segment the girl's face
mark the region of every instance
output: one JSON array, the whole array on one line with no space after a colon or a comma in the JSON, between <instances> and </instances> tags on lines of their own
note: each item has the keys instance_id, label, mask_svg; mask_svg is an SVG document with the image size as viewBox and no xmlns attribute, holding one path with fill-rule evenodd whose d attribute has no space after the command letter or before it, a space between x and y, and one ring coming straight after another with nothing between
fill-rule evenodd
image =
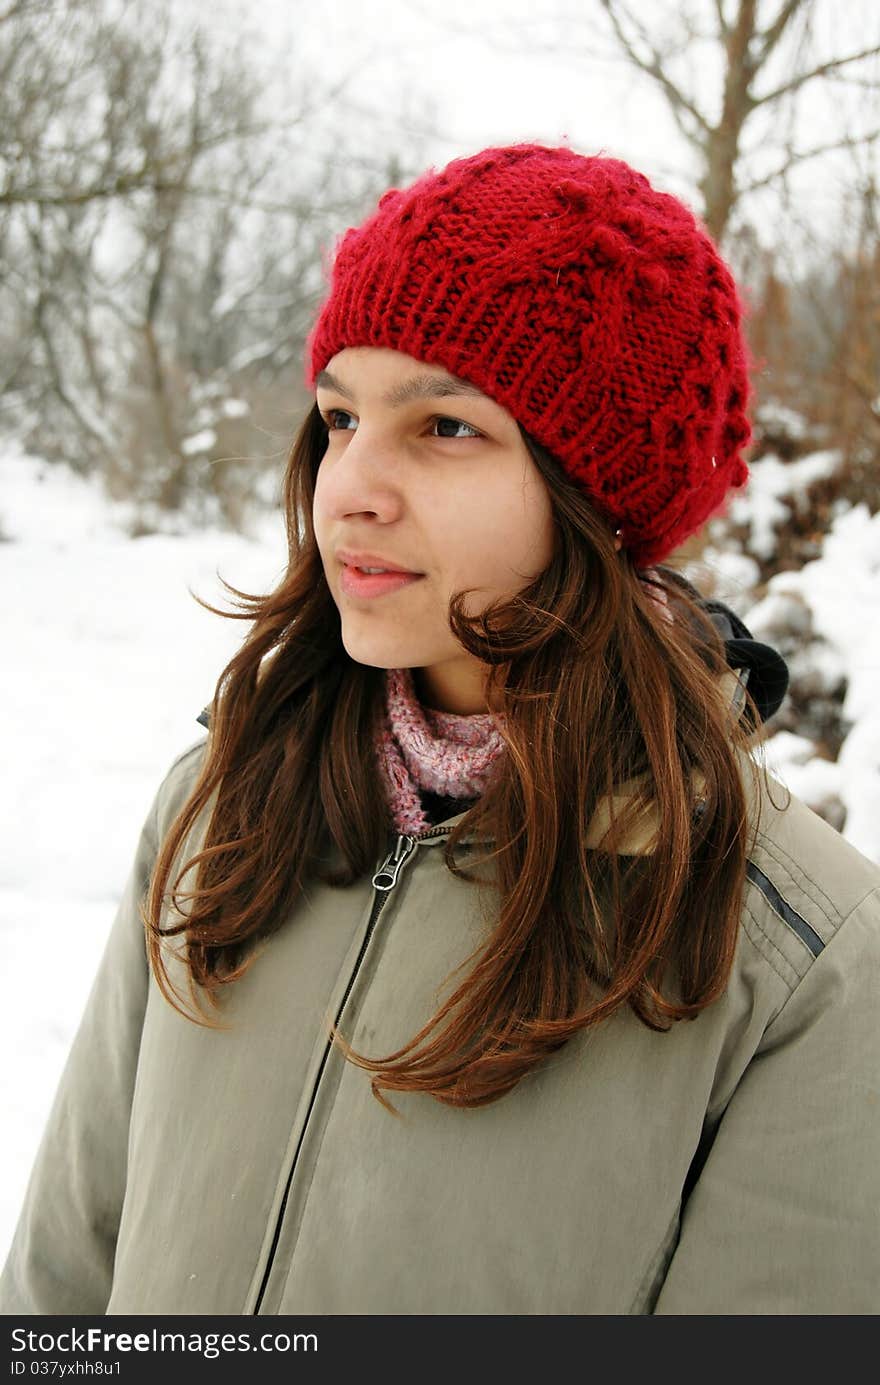
<instances>
[{"instance_id":1,"label":"girl's face","mask_svg":"<svg viewBox=\"0 0 880 1385\"><path fill-rule=\"evenodd\" d=\"M378 668L412 668L417 694L425 706L464 715L485 711L485 665L463 650L447 625L449 596L467 587L481 589L467 598L466 613L474 616L492 600L519 591L544 570L552 557L554 529L550 495L510 413L478 390L439 367L386 348L360 347L342 349L316 378L317 403L329 430L329 442L317 474L313 512L314 529L330 590L340 611L343 645L353 661ZM417 579L375 596L345 590L346 575L338 550L375 556L370 566L392 565L421 575Z\"/></svg>"}]
</instances>

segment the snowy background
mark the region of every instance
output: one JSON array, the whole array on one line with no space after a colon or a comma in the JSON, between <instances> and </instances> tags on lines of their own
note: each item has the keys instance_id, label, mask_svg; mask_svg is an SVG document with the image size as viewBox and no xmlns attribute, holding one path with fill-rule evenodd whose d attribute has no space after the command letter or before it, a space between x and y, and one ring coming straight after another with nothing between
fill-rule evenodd
<instances>
[{"instance_id":1,"label":"snowy background","mask_svg":"<svg viewBox=\"0 0 880 1385\"><path fill-rule=\"evenodd\" d=\"M0 803L3 856L0 866L0 929L4 942L0 1019L5 1127L0 1202L0 1254L5 1258L41 1129L86 997L151 797L171 760L204 734L195 719L212 694L216 678L242 638L244 626L204 611L189 595L189 588L214 604L226 605L216 571L244 590L263 591L275 584L285 564L286 548L280 512L268 510L247 539L216 530L127 538L127 508L109 504L97 485L9 448L0 460L3 530L0 556L9 662L0 689L6 787ZM794 792L816 804L835 796L846 808L843 836L880 863L880 519L857 507L839 515L818 561L772 579L761 603L749 605L751 558L711 548L689 574L700 584L711 570L720 592L744 617L755 635L773 640L795 611L809 611L821 656L813 658L813 675L831 686L846 680L844 711L853 724L836 763L817 757L809 739L782 731L768 746L768 761ZM745 505L759 545L798 503L798 483L830 463L819 454L805 466L788 468L787 488L772 457L754 463Z\"/></svg>"}]
</instances>

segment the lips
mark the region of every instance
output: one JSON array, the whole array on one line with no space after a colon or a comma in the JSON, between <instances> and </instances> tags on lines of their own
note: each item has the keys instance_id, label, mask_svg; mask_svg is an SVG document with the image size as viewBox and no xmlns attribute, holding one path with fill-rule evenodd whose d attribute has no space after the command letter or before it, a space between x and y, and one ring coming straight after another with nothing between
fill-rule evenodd
<instances>
[{"instance_id":1,"label":"lips","mask_svg":"<svg viewBox=\"0 0 880 1385\"><path fill-rule=\"evenodd\" d=\"M341 589L345 595L355 598L374 598L390 594L421 580L425 574L406 573L399 571L371 574L363 574L356 565L343 565L340 583Z\"/></svg>"},{"instance_id":2,"label":"lips","mask_svg":"<svg viewBox=\"0 0 880 1385\"><path fill-rule=\"evenodd\" d=\"M363 552L344 550L338 550L336 557L345 567L356 568L379 568L389 573L395 573L410 576L420 576L425 575L417 570L409 569L395 561L380 555Z\"/></svg>"}]
</instances>

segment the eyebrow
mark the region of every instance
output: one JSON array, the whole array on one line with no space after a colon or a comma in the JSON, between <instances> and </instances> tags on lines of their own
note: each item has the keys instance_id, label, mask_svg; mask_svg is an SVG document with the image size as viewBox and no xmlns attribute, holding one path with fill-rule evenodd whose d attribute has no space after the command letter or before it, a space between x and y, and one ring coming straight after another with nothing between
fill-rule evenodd
<instances>
[{"instance_id":1,"label":"eyebrow","mask_svg":"<svg viewBox=\"0 0 880 1385\"><path fill-rule=\"evenodd\" d=\"M384 394L381 401L394 408L418 399L464 395L485 398L482 391L453 375L422 374L414 376L392 388ZM321 370L316 377L315 386L334 390L350 400L354 401L354 394L329 370Z\"/></svg>"}]
</instances>

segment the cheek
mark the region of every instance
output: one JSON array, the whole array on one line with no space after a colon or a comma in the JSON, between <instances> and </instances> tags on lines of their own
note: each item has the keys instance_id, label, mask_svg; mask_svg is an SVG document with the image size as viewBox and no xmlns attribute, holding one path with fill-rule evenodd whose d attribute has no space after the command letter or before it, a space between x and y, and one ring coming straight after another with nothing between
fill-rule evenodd
<instances>
[{"instance_id":1,"label":"cheek","mask_svg":"<svg viewBox=\"0 0 880 1385\"><path fill-rule=\"evenodd\" d=\"M325 486L325 479L326 473L323 466L319 465L313 484L313 511L317 511L322 505Z\"/></svg>"},{"instance_id":2,"label":"cheek","mask_svg":"<svg viewBox=\"0 0 880 1385\"><path fill-rule=\"evenodd\" d=\"M535 563L541 570L549 564L555 549L555 523L552 503L548 489L540 475L535 470L523 492L522 522L526 545L530 550Z\"/></svg>"},{"instance_id":3,"label":"cheek","mask_svg":"<svg viewBox=\"0 0 880 1385\"><path fill-rule=\"evenodd\" d=\"M316 536L320 540L324 524L329 513L328 507L329 491L325 478L325 474L320 468L314 483L312 506L312 521Z\"/></svg>"},{"instance_id":4,"label":"cheek","mask_svg":"<svg viewBox=\"0 0 880 1385\"><path fill-rule=\"evenodd\" d=\"M499 495L494 506L475 507L484 538L484 551L491 553L497 563L505 564L509 567L521 567L525 561L536 571L551 559L553 548L553 529L552 512L545 488L525 483Z\"/></svg>"},{"instance_id":5,"label":"cheek","mask_svg":"<svg viewBox=\"0 0 880 1385\"><path fill-rule=\"evenodd\" d=\"M549 565L556 551L557 531L552 506L548 496L544 490L535 499L535 513L536 519L535 542L535 552L540 556L541 569Z\"/></svg>"}]
</instances>

